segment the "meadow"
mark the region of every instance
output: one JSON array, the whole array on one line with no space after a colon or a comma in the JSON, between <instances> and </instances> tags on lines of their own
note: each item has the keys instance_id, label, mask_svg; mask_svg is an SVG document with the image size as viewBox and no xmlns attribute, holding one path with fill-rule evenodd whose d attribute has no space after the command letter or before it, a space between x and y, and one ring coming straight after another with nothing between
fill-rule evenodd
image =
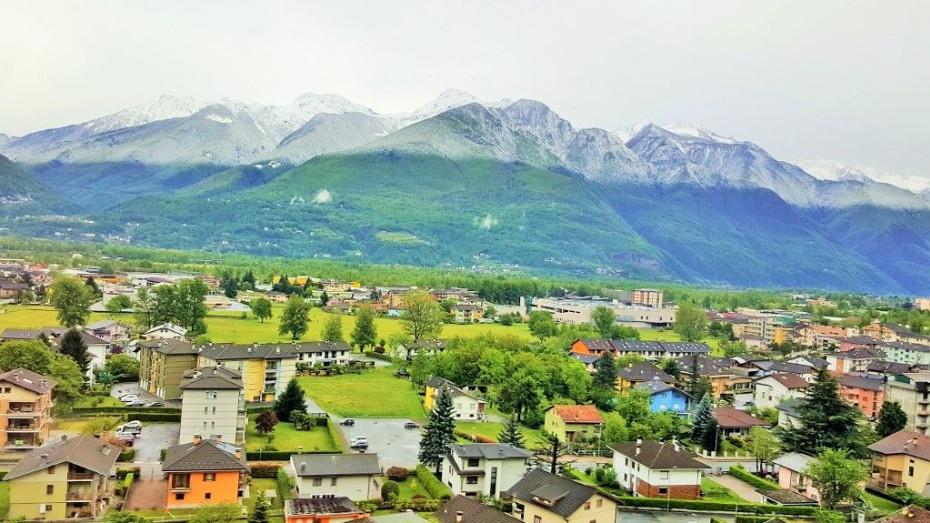
<instances>
[{"instance_id":1,"label":"meadow","mask_svg":"<svg viewBox=\"0 0 930 523\"><path fill-rule=\"evenodd\" d=\"M418 394L413 385L408 381L394 377L392 367L376 367L358 374L349 374L320 377L302 377L297 379L306 395L311 398L325 411L343 417L376 418L404 418L424 421L426 414Z\"/></svg>"}]
</instances>

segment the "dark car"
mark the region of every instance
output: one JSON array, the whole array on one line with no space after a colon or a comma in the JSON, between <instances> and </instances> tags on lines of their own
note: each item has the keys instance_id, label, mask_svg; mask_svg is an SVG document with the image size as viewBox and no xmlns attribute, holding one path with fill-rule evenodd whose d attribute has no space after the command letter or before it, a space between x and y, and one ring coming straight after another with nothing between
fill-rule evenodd
<instances>
[{"instance_id":1,"label":"dark car","mask_svg":"<svg viewBox=\"0 0 930 523\"><path fill-rule=\"evenodd\" d=\"M394 373L395 377L402 378L409 378L410 376L410 372L405 369L399 369Z\"/></svg>"},{"instance_id":2,"label":"dark car","mask_svg":"<svg viewBox=\"0 0 930 523\"><path fill-rule=\"evenodd\" d=\"M164 403L160 401L154 401L150 403L146 406L153 408L157 408L164 407Z\"/></svg>"},{"instance_id":3,"label":"dark car","mask_svg":"<svg viewBox=\"0 0 930 523\"><path fill-rule=\"evenodd\" d=\"M354 426L355 422L355 420L350 418L349 419L345 419L339 422L341 424L339 425L348 426Z\"/></svg>"},{"instance_id":4,"label":"dark car","mask_svg":"<svg viewBox=\"0 0 930 523\"><path fill-rule=\"evenodd\" d=\"M412 421L409 421L405 423L404 427L408 429L416 429L420 428L418 424Z\"/></svg>"}]
</instances>

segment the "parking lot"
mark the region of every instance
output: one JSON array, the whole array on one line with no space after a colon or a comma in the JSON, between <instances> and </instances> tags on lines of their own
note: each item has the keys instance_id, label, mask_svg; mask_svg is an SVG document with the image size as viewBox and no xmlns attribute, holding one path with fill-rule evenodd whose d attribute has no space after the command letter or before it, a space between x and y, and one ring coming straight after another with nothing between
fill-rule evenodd
<instances>
[{"instance_id":1,"label":"parking lot","mask_svg":"<svg viewBox=\"0 0 930 523\"><path fill-rule=\"evenodd\" d=\"M135 438L133 448L137 449L134 462L147 463L160 462L161 456L160 457L161 450L178 444L180 429L180 423L144 423L141 436Z\"/></svg>"},{"instance_id":2,"label":"parking lot","mask_svg":"<svg viewBox=\"0 0 930 523\"><path fill-rule=\"evenodd\" d=\"M155 395L148 392L139 387L138 383L118 383L111 388L111 396L118 399L121 396L127 394L134 394L138 395L140 399L145 400L147 403L155 401L163 402L166 408L180 408L181 404L181 400L164 400Z\"/></svg>"},{"instance_id":3,"label":"parking lot","mask_svg":"<svg viewBox=\"0 0 930 523\"><path fill-rule=\"evenodd\" d=\"M404 428L404 424L411 420L405 419L370 419L355 418L355 426L340 426L347 442L356 436L366 436L369 442L369 447L366 452L377 454L382 467L386 469L392 466L401 466L412 468L418 463L419 443L421 435L421 430ZM342 418L334 418L338 423Z\"/></svg>"}]
</instances>

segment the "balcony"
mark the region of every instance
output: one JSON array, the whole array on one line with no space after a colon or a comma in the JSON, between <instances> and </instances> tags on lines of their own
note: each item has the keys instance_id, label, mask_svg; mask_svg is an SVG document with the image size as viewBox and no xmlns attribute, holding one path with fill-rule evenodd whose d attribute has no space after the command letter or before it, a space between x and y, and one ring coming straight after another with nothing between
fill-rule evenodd
<instances>
[{"instance_id":1,"label":"balcony","mask_svg":"<svg viewBox=\"0 0 930 523\"><path fill-rule=\"evenodd\" d=\"M69 472L67 476L67 481L92 481L96 475L91 472Z\"/></svg>"},{"instance_id":2,"label":"balcony","mask_svg":"<svg viewBox=\"0 0 930 523\"><path fill-rule=\"evenodd\" d=\"M17 424L12 424L7 427L6 430L7 433L37 433L41 431L41 424L27 424L23 425Z\"/></svg>"},{"instance_id":3,"label":"balcony","mask_svg":"<svg viewBox=\"0 0 930 523\"><path fill-rule=\"evenodd\" d=\"M7 416L8 419L30 419L43 416L46 414L43 410L26 410L28 409L14 410L12 409L8 411Z\"/></svg>"}]
</instances>

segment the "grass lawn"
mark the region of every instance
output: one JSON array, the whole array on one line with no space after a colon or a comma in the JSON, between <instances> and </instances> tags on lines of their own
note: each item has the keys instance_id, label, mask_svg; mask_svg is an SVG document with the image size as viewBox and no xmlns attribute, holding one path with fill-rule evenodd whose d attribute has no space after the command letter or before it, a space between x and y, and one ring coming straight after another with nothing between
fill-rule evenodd
<instances>
[{"instance_id":1,"label":"grass lawn","mask_svg":"<svg viewBox=\"0 0 930 523\"><path fill-rule=\"evenodd\" d=\"M85 396L76 400L73 406L76 407L125 407L125 404L119 401L118 399L111 396Z\"/></svg>"},{"instance_id":2,"label":"grass lawn","mask_svg":"<svg viewBox=\"0 0 930 523\"><path fill-rule=\"evenodd\" d=\"M302 377L298 379L306 395L316 401L323 410L344 417L403 418L422 420L426 418L426 414L416 390L410 382L393 376L394 369L390 367L376 367L358 374L349 374L321 377Z\"/></svg>"},{"instance_id":3,"label":"grass lawn","mask_svg":"<svg viewBox=\"0 0 930 523\"><path fill-rule=\"evenodd\" d=\"M5 481L0 482L0 520L5 520L10 507L10 483Z\"/></svg>"},{"instance_id":4,"label":"grass lawn","mask_svg":"<svg viewBox=\"0 0 930 523\"><path fill-rule=\"evenodd\" d=\"M741 503L745 501L734 493L734 492L720 484L708 478L704 477L701 481L701 488L704 494L704 499L716 501L740 502Z\"/></svg>"},{"instance_id":5,"label":"grass lawn","mask_svg":"<svg viewBox=\"0 0 930 523\"><path fill-rule=\"evenodd\" d=\"M421 495L428 499L432 498L426 489L422 485L415 475L411 475L404 481L398 483L399 487L399 499L410 499L415 495ZM382 479L381 485L382 484L389 479L385 475Z\"/></svg>"},{"instance_id":6,"label":"grass lawn","mask_svg":"<svg viewBox=\"0 0 930 523\"><path fill-rule=\"evenodd\" d=\"M249 418L249 422L246 431L246 451L257 451L272 446L281 451L297 451L301 447L304 452L315 451L341 452L341 447L339 443L334 441L328 429L324 426L316 427L308 431L297 431L292 423L279 422L272 433L274 437L269 444L267 436L259 435L255 430L255 420L256 414L251 414Z\"/></svg>"},{"instance_id":7,"label":"grass lawn","mask_svg":"<svg viewBox=\"0 0 930 523\"><path fill-rule=\"evenodd\" d=\"M868 492L863 492L862 499L874 508L878 512L883 515L890 514L902 507L898 504L881 497L875 495Z\"/></svg>"},{"instance_id":8,"label":"grass lawn","mask_svg":"<svg viewBox=\"0 0 930 523\"><path fill-rule=\"evenodd\" d=\"M456 429L471 434L477 434L491 439L497 441L504 424L499 422L455 422ZM524 443L531 448L545 443L544 439L540 430L521 426L521 431L524 437Z\"/></svg>"},{"instance_id":9,"label":"grass lawn","mask_svg":"<svg viewBox=\"0 0 930 523\"><path fill-rule=\"evenodd\" d=\"M55 430L70 431L80 433L87 427L89 423L103 421L108 427L113 428L121 421L121 417L116 416L112 417L77 418L59 419L55 421Z\"/></svg>"},{"instance_id":10,"label":"grass lawn","mask_svg":"<svg viewBox=\"0 0 930 523\"><path fill-rule=\"evenodd\" d=\"M277 480L270 478L252 478L249 488L250 492L250 498L245 502L250 512L254 508L259 492L263 492L267 490L275 490L277 486ZM272 508L280 508L281 504L280 500L275 499Z\"/></svg>"}]
</instances>

